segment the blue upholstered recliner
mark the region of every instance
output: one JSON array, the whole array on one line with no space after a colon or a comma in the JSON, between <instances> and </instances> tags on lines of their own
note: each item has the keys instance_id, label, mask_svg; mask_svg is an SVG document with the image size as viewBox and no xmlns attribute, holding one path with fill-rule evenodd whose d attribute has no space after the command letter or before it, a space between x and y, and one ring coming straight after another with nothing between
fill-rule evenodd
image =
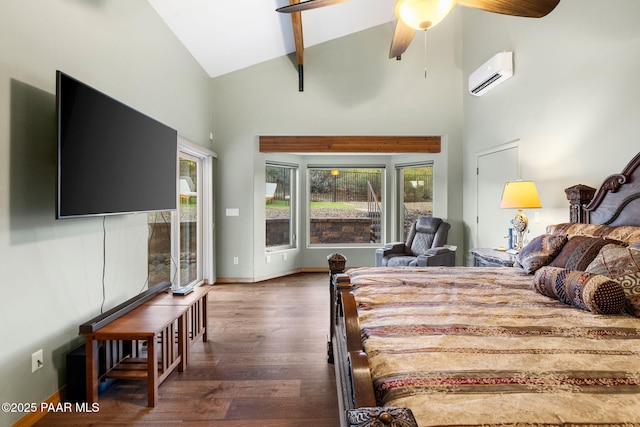
<instances>
[{"instance_id":1,"label":"blue upholstered recliner","mask_svg":"<svg viewBox=\"0 0 640 427\"><path fill-rule=\"evenodd\" d=\"M439 218L424 216L419 218L411 227L407 236L406 242L398 242L388 243L382 248L376 249L376 266L455 266L455 248L445 246L447 239L450 224Z\"/></svg>"}]
</instances>

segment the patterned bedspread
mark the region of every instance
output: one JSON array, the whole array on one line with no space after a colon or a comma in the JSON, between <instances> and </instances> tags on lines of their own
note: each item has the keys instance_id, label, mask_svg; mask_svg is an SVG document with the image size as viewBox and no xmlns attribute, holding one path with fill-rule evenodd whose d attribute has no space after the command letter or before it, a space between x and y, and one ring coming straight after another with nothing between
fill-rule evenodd
<instances>
[{"instance_id":1,"label":"patterned bedspread","mask_svg":"<svg viewBox=\"0 0 640 427\"><path fill-rule=\"evenodd\" d=\"M365 351L368 355L379 406L410 407L420 426L465 425L579 426L606 425L640 426L640 319L625 315L609 316L583 311L536 293L532 286L532 277L515 268L430 267L426 268L362 268L348 271L357 302Z\"/></svg>"}]
</instances>

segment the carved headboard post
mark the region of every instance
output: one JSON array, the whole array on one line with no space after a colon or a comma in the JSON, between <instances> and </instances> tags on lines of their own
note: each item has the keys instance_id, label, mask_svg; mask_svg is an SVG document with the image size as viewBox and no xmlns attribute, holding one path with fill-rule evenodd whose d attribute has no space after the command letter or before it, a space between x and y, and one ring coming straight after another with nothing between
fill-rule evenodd
<instances>
[{"instance_id":1,"label":"carved headboard post","mask_svg":"<svg viewBox=\"0 0 640 427\"><path fill-rule=\"evenodd\" d=\"M587 223L588 219L585 210L582 208L589 203L593 199L596 189L582 184L579 184L565 189L566 196L570 203L570 222L575 223Z\"/></svg>"}]
</instances>

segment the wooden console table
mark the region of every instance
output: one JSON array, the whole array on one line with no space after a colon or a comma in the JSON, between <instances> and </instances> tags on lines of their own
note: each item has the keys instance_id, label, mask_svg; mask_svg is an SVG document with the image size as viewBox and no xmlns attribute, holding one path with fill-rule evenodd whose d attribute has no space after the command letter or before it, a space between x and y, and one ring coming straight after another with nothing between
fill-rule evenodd
<instances>
[{"instance_id":1,"label":"wooden console table","mask_svg":"<svg viewBox=\"0 0 640 427\"><path fill-rule=\"evenodd\" d=\"M180 372L186 368L189 348L201 335L206 342L207 314L206 310L207 296L210 286L204 285L194 289L192 293L185 296L174 296L170 294L161 294L92 332L81 333L86 338L86 380L87 402L93 403L98 401L98 385L102 378L147 379L148 407L156 406L158 395L158 385L177 367ZM103 355L106 372L101 378L99 372L100 357L98 347L99 341L104 341Z\"/></svg>"}]
</instances>

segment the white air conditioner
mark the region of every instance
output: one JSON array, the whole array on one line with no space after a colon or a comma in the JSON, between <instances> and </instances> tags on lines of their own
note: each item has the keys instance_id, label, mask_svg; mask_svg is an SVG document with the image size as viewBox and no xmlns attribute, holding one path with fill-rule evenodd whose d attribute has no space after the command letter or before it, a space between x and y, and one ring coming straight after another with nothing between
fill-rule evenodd
<instances>
[{"instance_id":1,"label":"white air conditioner","mask_svg":"<svg viewBox=\"0 0 640 427\"><path fill-rule=\"evenodd\" d=\"M475 71L469 77L469 92L473 95L480 96L497 86L508 79L513 75L513 61L512 52L502 52L495 55Z\"/></svg>"}]
</instances>

